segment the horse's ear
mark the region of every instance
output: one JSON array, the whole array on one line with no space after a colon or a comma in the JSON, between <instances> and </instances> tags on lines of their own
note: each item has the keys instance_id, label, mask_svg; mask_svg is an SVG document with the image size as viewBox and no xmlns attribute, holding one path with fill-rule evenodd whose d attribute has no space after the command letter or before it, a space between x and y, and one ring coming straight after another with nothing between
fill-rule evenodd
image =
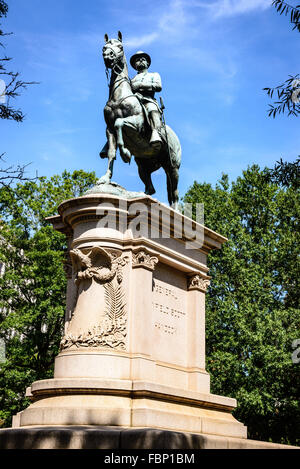
<instances>
[{"instance_id":1,"label":"horse's ear","mask_svg":"<svg viewBox=\"0 0 300 469\"><path fill-rule=\"evenodd\" d=\"M104 38L105 42L107 43L109 39L108 35L109 34L105 33Z\"/></svg>"},{"instance_id":2,"label":"horse's ear","mask_svg":"<svg viewBox=\"0 0 300 469\"><path fill-rule=\"evenodd\" d=\"M122 41L122 34L119 30L118 32L118 39L121 43Z\"/></svg>"}]
</instances>

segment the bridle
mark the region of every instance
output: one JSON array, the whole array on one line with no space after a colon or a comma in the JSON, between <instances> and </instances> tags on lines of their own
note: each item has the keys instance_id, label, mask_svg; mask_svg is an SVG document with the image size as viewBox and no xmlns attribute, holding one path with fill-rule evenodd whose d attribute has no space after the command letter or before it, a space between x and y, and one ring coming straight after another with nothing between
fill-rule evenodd
<instances>
[{"instance_id":1,"label":"bridle","mask_svg":"<svg viewBox=\"0 0 300 469\"><path fill-rule=\"evenodd\" d=\"M123 81L127 81L130 85L131 87L131 80L127 77L122 77L116 80L115 79L112 89L110 89L109 95L109 101L110 101L113 94ZM111 73L113 73L118 76L123 71L123 67L120 66L119 62L122 57L121 55L119 56L116 55L116 60L112 67L111 68ZM109 69L105 64L105 69L108 85L109 89L110 88L111 74L109 73ZM119 105L126 99L133 96L137 98L138 100L137 95L133 94L125 97L118 101L118 105Z\"/></svg>"}]
</instances>

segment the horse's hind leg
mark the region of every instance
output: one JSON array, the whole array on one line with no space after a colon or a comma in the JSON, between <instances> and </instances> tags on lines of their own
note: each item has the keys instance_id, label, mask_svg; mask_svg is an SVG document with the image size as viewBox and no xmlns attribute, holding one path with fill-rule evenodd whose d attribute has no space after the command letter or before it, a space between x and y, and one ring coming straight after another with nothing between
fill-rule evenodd
<instances>
[{"instance_id":1,"label":"horse's hind leg","mask_svg":"<svg viewBox=\"0 0 300 469\"><path fill-rule=\"evenodd\" d=\"M170 205L174 210L178 210L179 195L178 188L179 172L177 168L167 168L166 171L167 180L167 184L168 200Z\"/></svg>"},{"instance_id":2,"label":"horse's hind leg","mask_svg":"<svg viewBox=\"0 0 300 469\"><path fill-rule=\"evenodd\" d=\"M148 195L152 195L156 192L152 182L151 175L151 168L148 167L146 159L141 161L137 158L136 157L136 162L138 166L138 171L140 178L145 185L145 194Z\"/></svg>"},{"instance_id":3,"label":"horse's hind leg","mask_svg":"<svg viewBox=\"0 0 300 469\"><path fill-rule=\"evenodd\" d=\"M111 178L113 174L113 168L114 162L116 158L116 140L114 135L107 127L106 131L107 141L106 152L107 150L108 165L106 173L100 178L99 182L109 184L111 180Z\"/></svg>"}]
</instances>

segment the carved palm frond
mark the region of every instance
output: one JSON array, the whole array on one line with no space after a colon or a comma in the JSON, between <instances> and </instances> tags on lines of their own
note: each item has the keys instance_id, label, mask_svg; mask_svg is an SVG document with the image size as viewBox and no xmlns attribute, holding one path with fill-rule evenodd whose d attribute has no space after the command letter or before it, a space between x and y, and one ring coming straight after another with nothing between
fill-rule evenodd
<instances>
[{"instance_id":1,"label":"carved palm frond","mask_svg":"<svg viewBox=\"0 0 300 469\"><path fill-rule=\"evenodd\" d=\"M114 286L112 281L108 283L104 284L106 304L106 313L110 320L115 324L117 320L122 317L125 313L125 307L124 294L121 285Z\"/></svg>"}]
</instances>

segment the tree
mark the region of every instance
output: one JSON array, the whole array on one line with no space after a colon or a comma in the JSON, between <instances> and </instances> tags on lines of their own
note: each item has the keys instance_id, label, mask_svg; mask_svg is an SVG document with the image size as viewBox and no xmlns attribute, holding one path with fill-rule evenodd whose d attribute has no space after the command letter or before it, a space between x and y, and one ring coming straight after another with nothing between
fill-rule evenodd
<instances>
[{"instance_id":1,"label":"tree","mask_svg":"<svg viewBox=\"0 0 300 469\"><path fill-rule=\"evenodd\" d=\"M286 113L290 116L292 115L297 117L300 113L300 78L298 73L297 75L291 76L282 84L274 88L265 87L264 89L272 100L274 94L278 98L273 104L269 105L268 115L274 118L278 115ZM294 163L290 163L281 161L277 161L275 167L266 171L266 177L271 181L285 186L290 184L295 187L299 187L299 175L300 171L299 164L299 156ZM300 32L300 5L292 6L283 0L273 0L272 4L280 15L290 16L290 21L293 25L293 29Z\"/></svg>"},{"instance_id":2,"label":"tree","mask_svg":"<svg viewBox=\"0 0 300 469\"><path fill-rule=\"evenodd\" d=\"M264 171L253 165L230 185L225 174L214 188L209 184L195 182L184 197L184 201L192 203L203 202L205 206L205 225L229 238L220 251L210 254L209 263L212 280L207 296L207 369L211 374L212 392L237 398L238 404L235 416L248 426L248 438L300 445L299 435L300 409L300 380L299 365L292 363L293 341L299 338L300 313L298 300L299 278L299 268L297 263L298 249L296 241L299 216L299 199L297 191L293 187L283 188L266 180Z\"/></svg>"},{"instance_id":3,"label":"tree","mask_svg":"<svg viewBox=\"0 0 300 469\"><path fill-rule=\"evenodd\" d=\"M278 95L277 96L278 101L271 105L268 113L269 117L274 117L275 119L276 115L283 114L287 112L289 116L293 115L297 117L300 113L300 101L298 96L300 91L300 81L299 74L295 75L296 76L291 76L282 84L274 88L264 88L265 91L267 91L267 94L272 100L274 93Z\"/></svg>"},{"instance_id":4,"label":"tree","mask_svg":"<svg viewBox=\"0 0 300 469\"><path fill-rule=\"evenodd\" d=\"M25 89L29 84L33 84L33 82L26 82L20 79L20 75L19 72L14 72L7 69L7 65L12 59L5 55L0 58L0 76L8 80L5 84L5 88L1 89L1 93L2 101L0 99L0 118L3 119L13 120L19 122L23 121L24 115L22 111L11 106L10 101L14 99L20 95L21 89ZM4 0L0 0L0 18L5 17L8 11L8 5ZM0 28L0 37L8 36L8 33L4 33ZM0 47L4 48L3 43L0 43Z\"/></svg>"},{"instance_id":5,"label":"tree","mask_svg":"<svg viewBox=\"0 0 300 469\"><path fill-rule=\"evenodd\" d=\"M0 232L0 262L5 265L5 273L0 279L0 339L5 342L6 359L0 366L0 418L4 421L6 426L10 426L12 415L26 407L29 403L24 397L25 389L35 380L52 377L54 359L58 352L59 343L63 331L66 283L63 266L66 250L66 241L65 236L53 230L52 226L47 225L44 217L56 214L58 204L66 199L79 196L97 182L95 174L77 170L71 174L66 171L60 176L55 176L17 184L14 190L5 186L0 189L0 210L2 214L2 222Z\"/></svg>"},{"instance_id":6,"label":"tree","mask_svg":"<svg viewBox=\"0 0 300 469\"><path fill-rule=\"evenodd\" d=\"M296 189L300 187L300 157L299 155L295 162L285 162L281 159L275 164L274 168L270 169L266 169L265 176L268 181L276 183L286 187L291 186Z\"/></svg>"},{"instance_id":7,"label":"tree","mask_svg":"<svg viewBox=\"0 0 300 469\"><path fill-rule=\"evenodd\" d=\"M28 85L35 84L35 82L25 82L20 77L20 73L8 70L8 65L12 59L4 54L0 59L0 119L11 120L18 122L22 122L24 118L24 114L21 110L16 108L11 105L11 100L17 98L22 90L27 88ZM6 164L5 166L0 167L0 185L8 185L15 180L29 180L25 176L25 172L27 165L19 165L15 167ZM0 18L6 17L8 10L8 6L6 1L0 0ZM4 33L0 28L0 38L3 38L11 33ZM0 156L0 163L5 163L4 158L4 152ZM4 49L4 44L0 41L0 48Z\"/></svg>"}]
</instances>

